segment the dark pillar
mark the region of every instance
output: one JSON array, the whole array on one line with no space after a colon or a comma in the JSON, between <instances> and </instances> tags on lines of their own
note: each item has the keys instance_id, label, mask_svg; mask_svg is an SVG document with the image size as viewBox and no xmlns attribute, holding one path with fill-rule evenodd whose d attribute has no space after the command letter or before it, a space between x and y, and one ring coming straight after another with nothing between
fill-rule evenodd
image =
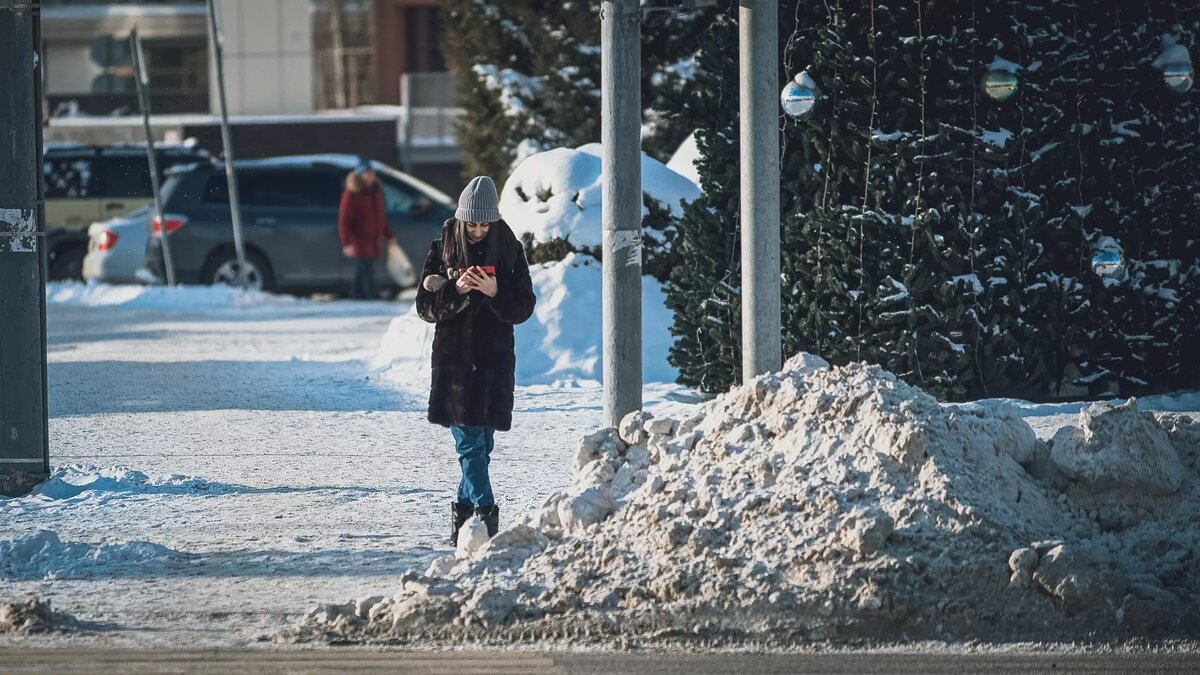
<instances>
[{"instance_id":1,"label":"dark pillar","mask_svg":"<svg viewBox=\"0 0 1200 675\"><path fill-rule=\"evenodd\" d=\"M0 105L0 132L12 140L0 144L0 494L11 496L25 494L49 473L47 421L45 279L46 262L42 170L40 0L26 2L9 0L0 4Z\"/></svg>"}]
</instances>

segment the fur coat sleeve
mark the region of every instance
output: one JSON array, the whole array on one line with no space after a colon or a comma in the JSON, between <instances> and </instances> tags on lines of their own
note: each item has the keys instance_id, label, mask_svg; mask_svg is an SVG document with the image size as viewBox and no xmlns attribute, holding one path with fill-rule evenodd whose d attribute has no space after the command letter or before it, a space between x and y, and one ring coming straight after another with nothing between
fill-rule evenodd
<instances>
[{"instance_id":1,"label":"fur coat sleeve","mask_svg":"<svg viewBox=\"0 0 1200 675\"><path fill-rule=\"evenodd\" d=\"M483 296L487 305L500 321L511 324L520 324L529 319L533 312L536 300L527 261L522 250L514 264L507 284L498 288L497 294L493 299Z\"/></svg>"},{"instance_id":2,"label":"fur coat sleeve","mask_svg":"<svg viewBox=\"0 0 1200 675\"><path fill-rule=\"evenodd\" d=\"M441 242L439 238L431 244L418 285L416 304L418 315L427 322L435 323L451 318L464 308L469 301L467 296L458 293L453 282L449 280L437 293L425 290L423 282L428 275L448 276L442 262ZM526 278L528 273L526 268Z\"/></svg>"}]
</instances>

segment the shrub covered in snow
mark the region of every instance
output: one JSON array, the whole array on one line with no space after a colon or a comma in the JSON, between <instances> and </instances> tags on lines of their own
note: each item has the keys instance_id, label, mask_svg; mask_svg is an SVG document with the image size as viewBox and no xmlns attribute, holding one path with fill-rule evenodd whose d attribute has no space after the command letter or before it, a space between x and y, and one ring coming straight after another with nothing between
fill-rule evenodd
<instances>
[{"instance_id":1,"label":"shrub covered in snow","mask_svg":"<svg viewBox=\"0 0 1200 675\"><path fill-rule=\"evenodd\" d=\"M528 157L517 166L501 190L500 207L503 217L524 241L531 261L540 262L562 259L569 252L583 252L599 259L602 240L602 202L601 145L592 142L577 149L557 148ZM643 263L645 271L664 281L671 269L670 252L675 220L679 216L682 202L693 201L700 193L694 183L643 153L641 161L641 174L643 194Z\"/></svg>"}]
</instances>

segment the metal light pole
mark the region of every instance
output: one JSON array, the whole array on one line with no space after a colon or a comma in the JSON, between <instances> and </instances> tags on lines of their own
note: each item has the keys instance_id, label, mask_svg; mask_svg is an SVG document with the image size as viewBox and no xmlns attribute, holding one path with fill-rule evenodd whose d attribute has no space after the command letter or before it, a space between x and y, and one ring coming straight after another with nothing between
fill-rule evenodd
<instances>
[{"instance_id":1,"label":"metal light pole","mask_svg":"<svg viewBox=\"0 0 1200 675\"><path fill-rule=\"evenodd\" d=\"M148 163L153 195L154 217L159 226L159 235L163 256L167 285L172 286L176 283L166 224L161 203L160 184L156 153L150 124L151 106L148 89L149 83L140 39L135 27L129 35L130 50L135 72L135 77L147 146Z\"/></svg>"},{"instance_id":2,"label":"metal light pole","mask_svg":"<svg viewBox=\"0 0 1200 675\"><path fill-rule=\"evenodd\" d=\"M43 171L42 166L42 74L40 20L41 1L24 2L10 0L0 5L0 118L0 129L9 139L0 144L0 495L15 496L25 494L49 473L46 369L45 240Z\"/></svg>"},{"instance_id":3,"label":"metal light pole","mask_svg":"<svg viewBox=\"0 0 1200 675\"><path fill-rule=\"evenodd\" d=\"M742 315L743 383L762 373L777 371L782 367L781 320L780 243L778 100L778 0L739 0L740 208L742 280L741 297Z\"/></svg>"},{"instance_id":4,"label":"metal light pole","mask_svg":"<svg viewBox=\"0 0 1200 675\"><path fill-rule=\"evenodd\" d=\"M228 120L223 69L223 34L217 0L207 0L211 47L218 94L227 181L235 249L238 263L238 285L243 288L247 286L245 249L243 241L241 224L240 203L234 167L234 154Z\"/></svg>"},{"instance_id":5,"label":"metal light pole","mask_svg":"<svg viewBox=\"0 0 1200 675\"><path fill-rule=\"evenodd\" d=\"M604 416L606 426L616 426L627 413L640 409L642 404L641 219L640 126L640 13L638 0L603 0L601 4L602 42L601 80L602 96L602 253L603 286L602 293Z\"/></svg>"}]
</instances>

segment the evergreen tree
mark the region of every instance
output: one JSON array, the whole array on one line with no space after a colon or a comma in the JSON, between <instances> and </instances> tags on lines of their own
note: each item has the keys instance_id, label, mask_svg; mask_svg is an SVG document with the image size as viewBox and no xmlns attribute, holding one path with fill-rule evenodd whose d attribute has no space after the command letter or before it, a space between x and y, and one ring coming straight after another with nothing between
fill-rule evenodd
<instances>
[{"instance_id":1,"label":"evergreen tree","mask_svg":"<svg viewBox=\"0 0 1200 675\"><path fill-rule=\"evenodd\" d=\"M446 51L459 78L459 102L466 112L459 123L458 138L464 157L464 176L491 174L501 185L517 161L530 154L555 147L575 147L600 140L600 2L593 0L554 3L541 0L447 0ZM703 10L674 18L663 27L642 29L642 105L645 112L659 106L661 98L684 89L692 71L690 64L712 12ZM671 115L658 115L648 113L645 142L647 151L664 162L692 129L674 124Z\"/></svg>"},{"instance_id":2,"label":"evergreen tree","mask_svg":"<svg viewBox=\"0 0 1200 675\"><path fill-rule=\"evenodd\" d=\"M811 350L837 363L860 359L877 362L942 397L1103 395L1195 385L1198 357L1182 346L1196 341L1197 218L1189 174L1199 124L1185 98L1166 90L1150 65L1162 36L1190 45L1197 11L1141 7L1124 0L1101 7L1075 2L923 0L907 4L783 2L781 12L783 83L803 67L822 90L819 105L805 121L783 120L781 188L785 350ZM703 130L701 176L708 194L686 211L677 237L685 258L700 256L701 263L675 272L667 301L676 309L674 358L683 382L715 392L738 380L736 111L736 66L721 61L737 52L735 14L730 10L702 46L695 90L676 110L687 124ZM985 96L979 82L991 70L1016 72L1020 83L1016 96L999 102ZM1091 269L1094 251L1118 241L1127 260L1121 275L1103 276ZM716 321L705 313L719 299Z\"/></svg>"}]
</instances>

